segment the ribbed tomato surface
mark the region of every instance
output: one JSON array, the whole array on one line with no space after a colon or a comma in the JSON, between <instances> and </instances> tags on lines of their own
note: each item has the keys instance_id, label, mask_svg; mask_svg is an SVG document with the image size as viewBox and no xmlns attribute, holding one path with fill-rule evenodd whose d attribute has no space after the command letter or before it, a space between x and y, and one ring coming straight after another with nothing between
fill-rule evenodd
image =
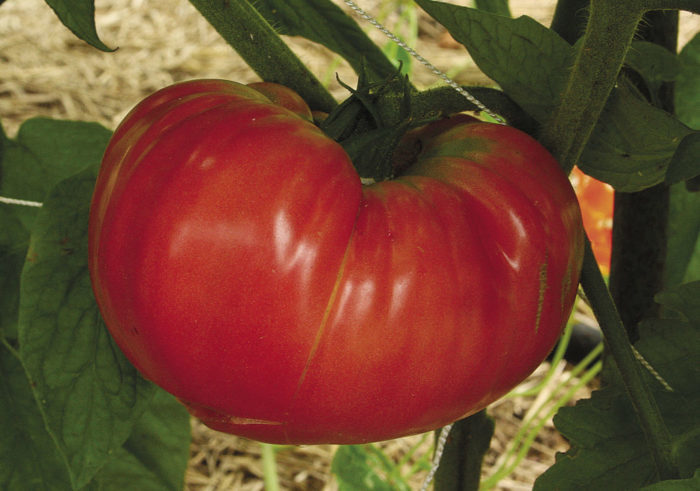
<instances>
[{"instance_id":1,"label":"ribbed tomato surface","mask_svg":"<svg viewBox=\"0 0 700 491\"><path fill-rule=\"evenodd\" d=\"M90 227L90 266L95 294L108 329L125 354L145 376L176 396L210 427L263 441L282 443L352 443L377 441L430 430L478 411L522 381L548 354L569 314L576 291L583 248L581 218L573 189L555 161L534 139L510 127L479 122L431 127L406 140L420 150L413 163L396 179L363 187L345 151L307 120L309 112L281 87L253 88L227 81L201 80L170 86L148 97L129 114L116 131L105 154L93 199ZM262 91L291 110L271 102Z\"/></svg>"}]
</instances>

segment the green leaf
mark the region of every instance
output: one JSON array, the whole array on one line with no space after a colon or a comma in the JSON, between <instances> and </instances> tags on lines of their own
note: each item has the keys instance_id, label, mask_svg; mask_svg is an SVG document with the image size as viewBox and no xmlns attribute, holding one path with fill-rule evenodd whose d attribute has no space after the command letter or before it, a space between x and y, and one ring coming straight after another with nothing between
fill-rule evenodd
<instances>
[{"instance_id":1,"label":"green leaf","mask_svg":"<svg viewBox=\"0 0 700 491\"><path fill-rule=\"evenodd\" d=\"M29 240L29 234L16 215L12 205L0 204L0 338L16 338L19 300L19 281Z\"/></svg>"},{"instance_id":2,"label":"green leaf","mask_svg":"<svg viewBox=\"0 0 700 491\"><path fill-rule=\"evenodd\" d=\"M5 146L8 139L4 129L2 125L2 122L0 120L0 162L2 162L4 151ZM0 168L1 170L1 165Z\"/></svg>"},{"instance_id":3,"label":"green leaf","mask_svg":"<svg viewBox=\"0 0 700 491\"><path fill-rule=\"evenodd\" d=\"M89 166L94 166L100 162L112 132L97 123L55 120L46 118L33 118L23 123L18 132L16 142L37 161L38 168L31 168L31 175L24 178L13 176L13 182L31 179L32 187L42 193L26 197L30 199L42 199L44 194L58 182L71 176ZM25 175L28 169L24 168Z\"/></svg>"},{"instance_id":4,"label":"green leaf","mask_svg":"<svg viewBox=\"0 0 700 491\"><path fill-rule=\"evenodd\" d=\"M381 80L395 73L396 69L377 45L373 43L361 28L335 4L329 0L256 0L253 5L279 33L292 36L301 36L321 44L342 56L359 74L364 68L364 63L372 81Z\"/></svg>"},{"instance_id":5,"label":"green leaf","mask_svg":"<svg viewBox=\"0 0 700 491\"><path fill-rule=\"evenodd\" d=\"M693 128L700 129L700 92L697 87L700 87L700 32L683 47L678 57L680 68L674 90L676 113L681 121Z\"/></svg>"},{"instance_id":6,"label":"green leaf","mask_svg":"<svg viewBox=\"0 0 700 491\"><path fill-rule=\"evenodd\" d=\"M510 11L509 4L508 0L475 0L474 3L476 8L482 10L496 14L508 17L512 16Z\"/></svg>"},{"instance_id":7,"label":"green leaf","mask_svg":"<svg viewBox=\"0 0 700 491\"><path fill-rule=\"evenodd\" d=\"M158 389L148 409L135 426L131 435L124 445L99 473L96 477L102 491L121 491L125 489L153 490L167 490L178 491L183 489L185 472L188 463L190 436L190 417L183 405L165 391Z\"/></svg>"},{"instance_id":8,"label":"green leaf","mask_svg":"<svg viewBox=\"0 0 700 491\"><path fill-rule=\"evenodd\" d=\"M479 111L478 107L473 104L462 95L449 86L441 86L417 93L412 97L411 104L413 114L416 119L425 119L441 117L464 111ZM496 113L505 118L509 125L531 134L536 133L537 123L530 116L502 91L485 87L462 87Z\"/></svg>"},{"instance_id":9,"label":"green leaf","mask_svg":"<svg viewBox=\"0 0 700 491\"><path fill-rule=\"evenodd\" d=\"M95 166L99 163L111 133L99 124L38 118L26 121L21 127L15 140L7 139L0 129L0 195L6 197L41 202L51 187L61 180L88 166ZM29 233L39 208L16 205L0 204L0 329L5 336L15 338L19 300L19 280L29 241Z\"/></svg>"},{"instance_id":10,"label":"green leaf","mask_svg":"<svg viewBox=\"0 0 700 491\"><path fill-rule=\"evenodd\" d=\"M94 0L45 0L48 5L52 8L62 23L78 37L94 47L103 51L115 51L103 43L100 39L97 33L94 18L95 11L94 6Z\"/></svg>"},{"instance_id":11,"label":"green leaf","mask_svg":"<svg viewBox=\"0 0 700 491\"><path fill-rule=\"evenodd\" d=\"M93 489L101 491L120 491L132 489L136 489L139 491L161 491L173 489L165 485L158 476L135 456L123 448L119 448L114 451L113 459L99 472L94 481L95 485Z\"/></svg>"},{"instance_id":12,"label":"green leaf","mask_svg":"<svg viewBox=\"0 0 700 491\"><path fill-rule=\"evenodd\" d=\"M691 479L668 480L653 484L649 486L645 486L641 491L697 491L700 487L700 470L698 470Z\"/></svg>"},{"instance_id":13,"label":"green leaf","mask_svg":"<svg viewBox=\"0 0 700 491\"><path fill-rule=\"evenodd\" d=\"M76 488L86 485L128 437L134 424L147 407L155 388L142 379L116 346L104 326L93 297L87 262L87 227L90 201L96 170L91 168L59 183L49 195L38 215L32 232L28 257L21 277L19 328L20 355L32 385L48 430L68 464L72 483Z\"/></svg>"},{"instance_id":14,"label":"green leaf","mask_svg":"<svg viewBox=\"0 0 700 491\"><path fill-rule=\"evenodd\" d=\"M664 284L668 287L677 285L686 282L700 280L700 193L687 191L685 185L678 184L671 187L671 191L666 260L664 275Z\"/></svg>"},{"instance_id":15,"label":"green leaf","mask_svg":"<svg viewBox=\"0 0 700 491\"><path fill-rule=\"evenodd\" d=\"M428 0L417 0L418 4L430 15L444 25L453 37L465 46L475 62L484 73L499 84L506 93L527 112L540 122L546 121L564 86L569 69L573 61L574 51L570 45L555 33L531 18L525 16L513 19L480 10Z\"/></svg>"},{"instance_id":16,"label":"green leaf","mask_svg":"<svg viewBox=\"0 0 700 491\"><path fill-rule=\"evenodd\" d=\"M70 489L70 483L65 464L54 443L47 432L21 363L13 353L4 346L0 345L0 428L0 488L7 491L23 491L27 490L46 491Z\"/></svg>"},{"instance_id":17,"label":"green leaf","mask_svg":"<svg viewBox=\"0 0 700 491\"><path fill-rule=\"evenodd\" d=\"M45 181L35 176L45 174L40 160L27 148L17 141L5 140L3 156L1 163L0 195L7 198L41 202L45 193L48 189L45 185ZM0 204L4 208L12 211L12 215L18 219L25 228L30 229L37 212L37 208L6 204Z\"/></svg>"},{"instance_id":18,"label":"green leaf","mask_svg":"<svg viewBox=\"0 0 700 491\"><path fill-rule=\"evenodd\" d=\"M29 238L28 232L19 219L16 213L17 207L9 204L0 203L0 338L15 338L17 323L19 296L19 279ZM6 136L0 124L0 196L4 196L2 192L2 186L6 164L4 157L7 147L12 143Z\"/></svg>"},{"instance_id":19,"label":"green leaf","mask_svg":"<svg viewBox=\"0 0 700 491\"><path fill-rule=\"evenodd\" d=\"M338 491L356 491L360 490L375 491L394 491L397 489L379 475L375 461L374 453L367 450L367 446L359 445L347 445L338 447L333 459L331 469L333 473L337 478L339 482Z\"/></svg>"},{"instance_id":20,"label":"green leaf","mask_svg":"<svg viewBox=\"0 0 700 491\"><path fill-rule=\"evenodd\" d=\"M686 284L669 288L657 295L655 300L666 308L677 312L685 321L689 323L697 329L700 329L700 281L694 281ZM683 384L692 384L698 380L692 378L689 380L682 379ZM700 357L700 351L693 351L695 358ZM689 337L687 340L697 342L697 337ZM696 370L700 368L700 365L694 365ZM698 386L693 388L698 391Z\"/></svg>"},{"instance_id":21,"label":"green leaf","mask_svg":"<svg viewBox=\"0 0 700 491\"><path fill-rule=\"evenodd\" d=\"M639 73L647 85L649 94L655 96L663 82L667 82L675 80L679 73L680 67L677 56L664 47L658 44L646 41L634 41L626 57L625 61L626 65Z\"/></svg>"},{"instance_id":22,"label":"green leaf","mask_svg":"<svg viewBox=\"0 0 700 491\"><path fill-rule=\"evenodd\" d=\"M579 166L585 173L610 184L618 191L627 192L637 191L650 187L663 181L668 167L681 140L693 131L671 115L651 105L634 94L627 88L621 87L613 91L586 147L581 158Z\"/></svg>"},{"instance_id":23,"label":"green leaf","mask_svg":"<svg viewBox=\"0 0 700 491\"><path fill-rule=\"evenodd\" d=\"M542 124L547 122L564 86L576 50L552 31L526 17L511 19L479 10L428 0L417 0L418 4L447 28L455 39L464 44L481 70L498 83L515 102ZM680 142L692 131L672 116L644 101L623 87L613 92L582 156L579 165L586 173L611 184L619 191L629 192L638 191L663 181L668 167ZM655 58L650 62L640 61L641 56L632 55L632 62L654 78L669 78L673 69L665 56L661 63ZM693 90L693 97L697 97L698 82L689 85L688 90ZM638 44L638 52L648 51L646 44ZM513 71L514 63L519 67Z\"/></svg>"},{"instance_id":24,"label":"green leaf","mask_svg":"<svg viewBox=\"0 0 700 491\"><path fill-rule=\"evenodd\" d=\"M656 482L655 467L644 437L624 390L617 380L601 390L595 391L590 399L581 401L572 408L562 408L555 417L555 424L559 430L571 443L571 450L558 456L556 463L536 481L535 490L636 489ZM674 390L670 393L649 372L645 372L647 381L654 392L656 400L673 439L673 454L679 466L680 478L690 478L700 465L700 414L697 410L700 399L700 386L696 383L700 376L700 282L694 282L671 289L656 298L667 309L679 311L675 318L654 319L643 321L639 328L641 338L636 347L643 357Z\"/></svg>"},{"instance_id":25,"label":"green leaf","mask_svg":"<svg viewBox=\"0 0 700 491\"><path fill-rule=\"evenodd\" d=\"M45 118L34 118L22 123L15 140L5 140L2 164L2 179L0 183L0 195L7 197L41 202L47 193L55 184L87 167L99 164L111 134L109 130L96 123L54 120ZM17 207L16 211L25 226L30 229L36 212L35 208Z\"/></svg>"},{"instance_id":26,"label":"green leaf","mask_svg":"<svg viewBox=\"0 0 700 491\"><path fill-rule=\"evenodd\" d=\"M695 132L685 136L676 149L668 168L665 180L667 184L673 184L691 179L700 175L700 132Z\"/></svg>"}]
</instances>

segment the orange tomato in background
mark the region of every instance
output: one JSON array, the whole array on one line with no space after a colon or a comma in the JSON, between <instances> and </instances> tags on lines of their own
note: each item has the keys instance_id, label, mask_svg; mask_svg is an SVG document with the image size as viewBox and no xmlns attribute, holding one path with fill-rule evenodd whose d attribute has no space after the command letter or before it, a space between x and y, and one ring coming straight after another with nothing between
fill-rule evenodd
<instances>
[{"instance_id":1,"label":"orange tomato in background","mask_svg":"<svg viewBox=\"0 0 700 491\"><path fill-rule=\"evenodd\" d=\"M608 184L597 180L583 173L579 168L575 167L570 176L571 181L580 204L584 227L591 242L594 254L603 274L608 276L610 268L612 240L612 232L614 201L614 189Z\"/></svg>"}]
</instances>

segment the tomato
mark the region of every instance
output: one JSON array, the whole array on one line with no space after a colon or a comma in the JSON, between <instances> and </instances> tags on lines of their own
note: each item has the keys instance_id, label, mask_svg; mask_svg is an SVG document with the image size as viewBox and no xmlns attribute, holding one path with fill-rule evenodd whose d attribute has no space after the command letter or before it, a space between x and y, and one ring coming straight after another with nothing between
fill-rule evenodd
<instances>
[{"instance_id":1,"label":"tomato","mask_svg":"<svg viewBox=\"0 0 700 491\"><path fill-rule=\"evenodd\" d=\"M609 274L611 257L612 241L612 232L614 201L614 189L609 185L584 174L577 166L572 172L570 177L581 207L583 224L585 230L590 240L593 251L602 273L606 275Z\"/></svg>"},{"instance_id":2,"label":"tomato","mask_svg":"<svg viewBox=\"0 0 700 491\"><path fill-rule=\"evenodd\" d=\"M414 134L415 160L396 179L363 186L345 151L304 117L296 106L289 110L250 87L227 81L199 80L167 87L138 104L116 130L106 151L94 192L89 227L89 263L95 296L107 326L119 347L143 375L179 398L191 412L212 428L267 442L299 444L371 442L431 430L478 411L522 381L549 354L569 314L575 296L583 251L580 213L571 185L552 157L531 137L506 126L476 122Z\"/></svg>"}]
</instances>

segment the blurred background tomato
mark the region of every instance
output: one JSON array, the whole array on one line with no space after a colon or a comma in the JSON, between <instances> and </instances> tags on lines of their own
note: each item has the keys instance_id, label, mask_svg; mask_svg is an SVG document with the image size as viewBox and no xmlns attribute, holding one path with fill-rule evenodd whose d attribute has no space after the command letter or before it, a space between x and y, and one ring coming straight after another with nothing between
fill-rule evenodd
<instances>
[{"instance_id":1,"label":"blurred background tomato","mask_svg":"<svg viewBox=\"0 0 700 491\"><path fill-rule=\"evenodd\" d=\"M614 196L614 188L585 174L576 166L569 176L580 204L584 227L588 236L591 241L594 254L603 274L607 276L609 274L611 255Z\"/></svg>"}]
</instances>

